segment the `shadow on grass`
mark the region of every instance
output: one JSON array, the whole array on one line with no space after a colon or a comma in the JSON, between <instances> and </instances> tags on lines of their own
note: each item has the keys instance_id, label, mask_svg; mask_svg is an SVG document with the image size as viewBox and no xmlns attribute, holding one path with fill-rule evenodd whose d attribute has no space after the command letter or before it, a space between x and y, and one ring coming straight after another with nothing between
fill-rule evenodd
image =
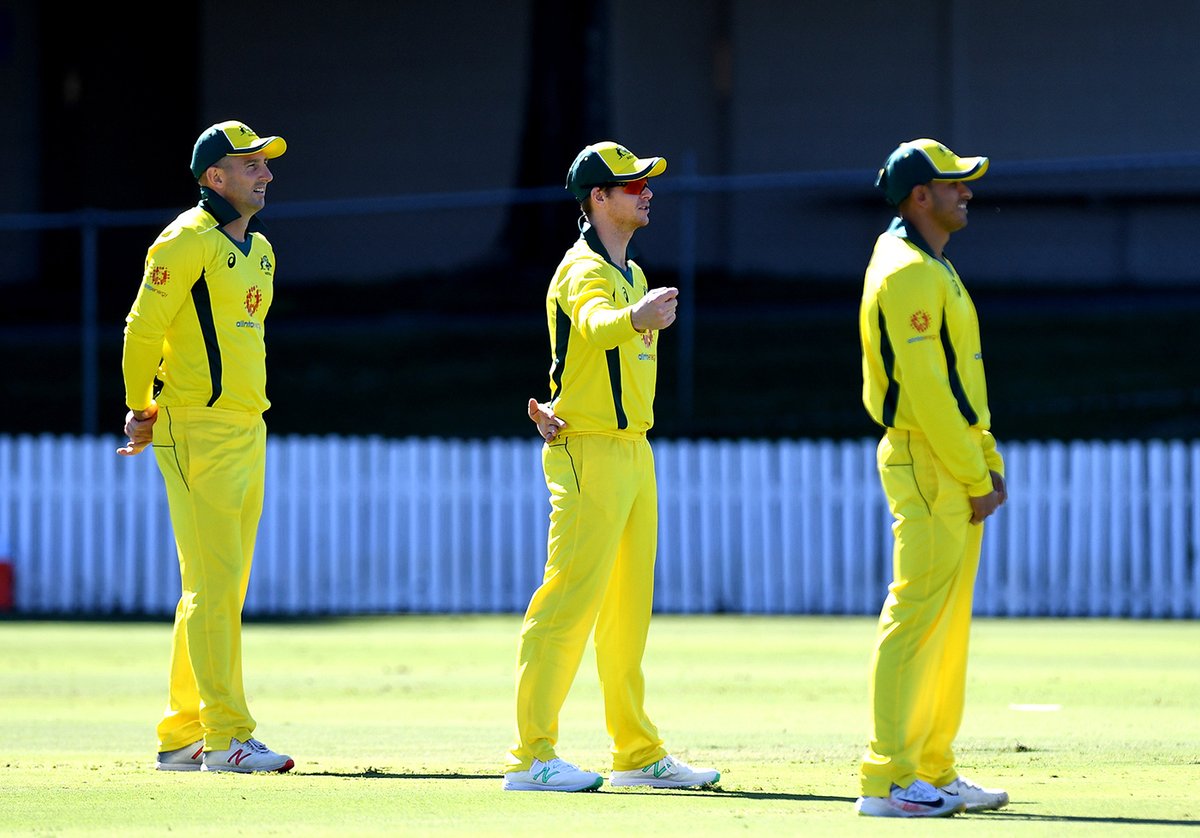
<instances>
[{"instance_id":1,"label":"shadow on grass","mask_svg":"<svg viewBox=\"0 0 1200 838\"><path fill-rule=\"evenodd\" d=\"M716 789L644 789L641 794L672 795L682 795L700 797L736 797L740 800L748 800L793 801L799 803L843 803L850 804L857 800L857 797L841 797L837 795L803 795L798 792L776 791L745 791L738 789L723 789L716 785Z\"/></svg>"},{"instance_id":2,"label":"shadow on grass","mask_svg":"<svg viewBox=\"0 0 1200 838\"><path fill-rule=\"evenodd\" d=\"M605 793L644 794L674 796L688 796L718 798L733 798L749 800L784 800L802 802L828 802L852 804L857 798L851 797L810 794L737 790L728 790L720 787L684 789L662 789L642 787L615 788L606 785L600 792ZM503 774L468 774L451 772L399 773L368 768L362 771L336 771L290 772L291 774L309 777L337 777L353 779L416 780L477 780L502 781Z\"/></svg>"},{"instance_id":3,"label":"shadow on grass","mask_svg":"<svg viewBox=\"0 0 1200 838\"><path fill-rule=\"evenodd\" d=\"M628 791L644 794L658 794L670 796L689 796L723 798L734 798L746 800L781 800L801 802L827 802L853 804L857 798L851 797L811 794L727 789L717 786L712 788L690 789L666 789L644 788L629 789Z\"/></svg>"},{"instance_id":4,"label":"shadow on grass","mask_svg":"<svg viewBox=\"0 0 1200 838\"><path fill-rule=\"evenodd\" d=\"M1136 826L1186 826L1200 828L1200 821L1179 819L1081 816L1028 813L1009 811L988 811L957 815L969 818L978 817L1016 821L1113 824ZM800 802L825 802L853 804L857 798L831 795L728 790L718 787L708 789L688 789L682 790L660 789L640 789L641 793L720 797L732 797L751 800L784 800Z\"/></svg>"},{"instance_id":5,"label":"shadow on grass","mask_svg":"<svg viewBox=\"0 0 1200 838\"><path fill-rule=\"evenodd\" d=\"M397 773L370 768L360 771L318 771L306 772L294 771L290 774L311 777L334 777L358 779L424 780L484 780L499 781L503 779L502 774L467 774L451 772L409 773Z\"/></svg>"},{"instance_id":6,"label":"shadow on grass","mask_svg":"<svg viewBox=\"0 0 1200 838\"><path fill-rule=\"evenodd\" d=\"M752 800L835 803L853 804L857 798L845 796L724 789L718 786L705 789L660 789L644 787L615 789L608 787L591 793L626 793L674 796L687 796ZM1113 824L1132 826L1187 826L1200 829L1200 820L1083 816L1040 814L1009 811L989 811L956 816L971 818L979 817L997 820L1043 822ZM369 768L363 771L339 772L332 771L310 772L291 772L298 775L314 777L337 777L359 779L423 780L478 780L501 781L503 774L467 774L451 772L411 773L396 773Z\"/></svg>"},{"instance_id":7,"label":"shadow on grass","mask_svg":"<svg viewBox=\"0 0 1200 838\"><path fill-rule=\"evenodd\" d=\"M1027 813L1008 811L987 812L973 813L967 817L980 816L998 820L1044 822L1115 824L1133 826L1183 826L1200 828L1200 820L1169 819L1161 818L1138 818L1060 815Z\"/></svg>"}]
</instances>

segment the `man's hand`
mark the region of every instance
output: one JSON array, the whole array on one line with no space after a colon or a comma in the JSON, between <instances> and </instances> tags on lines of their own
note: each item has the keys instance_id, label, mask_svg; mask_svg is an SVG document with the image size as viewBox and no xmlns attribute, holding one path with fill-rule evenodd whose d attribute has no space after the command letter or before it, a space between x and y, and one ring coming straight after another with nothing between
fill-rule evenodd
<instances>
[{"instance_id":1,"label":"man's hand","mask_svg":"<svg viewBox=\"0 0 1200 838\"><path fill-rule=\"evenodd\" d=\"M632 306L631 317L631 324L636 331L661 330L671 325L676 319L678 289L671 287L651 289L645 296Z\"/></svg>"},{"instance_id":2,"label":"man's hand","mask_svg":"<svg viewBox=\"0 0 1200 838\"><path fill-rule=\"evenodd\" d=\"M117 449L117 453L124 456L133 456L139 453L153 441L153 427L156 421L158 413L158 407L153 402L147 409L140 411L131 410L127 413L124 431L129 440L125 446Z\"/></svg>"},{"instance_id":3,"label":"man's hand","mask_svg":"<svg viewBox=\"0 0 1200 838\"><path fill-rule=\"evenodd\" d=\"M550 405L541 403L530 397L528 404L528 416L537 425L540 435L548 442L552 441L557 437L559 429L566 425L565 421L557 417Z\"/></svg>"},{"instance_id":4,"label":"man's hand","mask_svg":"<svg viewBox=\"0 0 1200 838\"><path fill-rule=\"evenodd\" d=\"M1007 492L1004 478L995 471L990 471L993 487L993 491L987 495L979 497L970 497L972 512L970 523L975 524L981 523L1007 501Z\"/></svg>"},{"instance_id":5,"label":"man's hand","mask_svg":"<svg viewBox=\"0 0 1200 838\"><path fill-rule=\"evenodd\" d=\"M1004 478L1000 474L995 471L990 471L994 490L999 494L1000 498L999 504L1002 505L1006 502L1008 495Z\"/></svg>"}]
</instances>

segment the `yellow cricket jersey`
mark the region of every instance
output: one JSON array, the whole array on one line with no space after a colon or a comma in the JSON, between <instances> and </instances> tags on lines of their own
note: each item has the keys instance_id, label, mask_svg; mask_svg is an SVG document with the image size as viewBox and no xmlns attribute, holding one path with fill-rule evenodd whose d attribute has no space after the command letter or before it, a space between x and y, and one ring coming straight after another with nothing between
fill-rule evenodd
<instances>
[{"instance_id":1,"label":"yellow cricket jersey","mask_svg":"<svg viewBox=\"0 0 1200 838\"><path fill-rule=\"evenodd\" d=\"M546 302L552 361L550 376L551 404L557 416L567 422L563 432L603 432L635 436L643 435L653 426L653 405L656 383L658 332L638 333L631 324L631 307L649 291L643 270L631 260L624 272L611 262L594 229L588 226L574 245L567 251L549 286Z\"/></svg>"},{"instance_id":2,"label":"yellow cricket jersey","mask_svg":"<svg viewBox=\"0 0 1200 838\"><path fill-rule=\"evenodd\" d=\"M879 236L866 272L859 321L862 347L863 403L873 419L885 427L924 433L934 452L975 497L992 492L989 469L1003 474L1003 464L990 431L990 417L977 313L966 289L949 259L937 259L916 229L897 217L886 232Z\"/></svg>"},{"instance_id":3,"label":"yellow cricket jersey","mask_svg":"<svg viewBox=\"0 0 1200 838\"><path fill-rule=\"evenodd\" d=\"M123 364L127 406L140 411L152 402L156 375L163 386L156 402L166 406L204 406L259 413L271 406L266 395L264 321L273 298L274 252L256 219L252 219L244 242L236 242L221 229L238 214L223 198L205 188L201 204L186 211L165 228L148 250L142 284L125 322Z\"/></svg>"}]
</instances>

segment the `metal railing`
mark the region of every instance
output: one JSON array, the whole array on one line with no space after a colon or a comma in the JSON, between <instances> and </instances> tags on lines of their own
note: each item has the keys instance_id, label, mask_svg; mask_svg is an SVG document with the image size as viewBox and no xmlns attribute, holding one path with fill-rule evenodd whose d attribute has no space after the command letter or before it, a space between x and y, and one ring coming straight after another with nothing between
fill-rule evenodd
<instances>
[{"instance_id":1,"label":"metal railing","mask_svg":"<svg viewBox=\"0 0 1200 838\"><path fill-rule=\"evenodd\" d=\"M699 175L694 152L684 152L672 169L672 176L661 191L678 194L679 230L678 257L681 312L674 333L680 359L676 398L681 417L691 417L694 398L694 318L690 316L697 268L698 200L702 195L770 190L805 192L831 192L868 199L876 172L860 169L725 175ZM159 225L179 209L121 211L91 208L72 212L0 214L0 231L38 231L78 229L81 240L81 430L87 434L98 433L98 337L99 233L106 229ZM1187 173L1193 181L1200 172L1200 152L1033 160L1014 162L992 161L988 180L1002 185L1049 178L1057 180L1036 187L1047 194L1065 188L1063 179L1074 176L1139 175L1137 194L1153 194L1164 189L1200 191L1200 184L1180 181L1178 174ZM269 215L279 220L384 215L440 209L452 210L563 202L570 200L560 185L522 189L510 188L349 199L272 202ZM1071 190L1090 189L1097 195L1127 193L1131 186L1112 187L1098 182L1089 187L1069 186Z\"/></svg>"}]
</instances>

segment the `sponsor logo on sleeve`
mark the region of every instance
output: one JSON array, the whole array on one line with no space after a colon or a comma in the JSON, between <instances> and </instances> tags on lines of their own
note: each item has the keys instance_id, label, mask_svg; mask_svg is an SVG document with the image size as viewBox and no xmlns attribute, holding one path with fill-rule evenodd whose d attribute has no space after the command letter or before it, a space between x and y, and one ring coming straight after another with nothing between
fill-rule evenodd
<instances>
[{"instance_id":1,"label":"sponsor logo on sleeve","mask_svg":"<svg viewBox=\"0 0 1200 838\"><path fill-rule=\"evenodd\" d=\"M170 276L169 271L166 267L157 265L151 266L147 261L147 270L143 284L143 288L161 297L167 297L168 293L160 288L168 283Z\"/></svg>"},{"instance_id":2,"label":"sponsor logo on sleeve","mask_svg":"<svg viewBox=\"0 0 1200 838\"><path fill-rule=\"evenodd\" d=\"M916 310L910 317L909 321L911 326L918 334L909 338L906 342L911 344L924 340L932 340L934 335L924 334L929 328L932 322L929 314L923 310Z\"/></svg>"}]
</instances>

